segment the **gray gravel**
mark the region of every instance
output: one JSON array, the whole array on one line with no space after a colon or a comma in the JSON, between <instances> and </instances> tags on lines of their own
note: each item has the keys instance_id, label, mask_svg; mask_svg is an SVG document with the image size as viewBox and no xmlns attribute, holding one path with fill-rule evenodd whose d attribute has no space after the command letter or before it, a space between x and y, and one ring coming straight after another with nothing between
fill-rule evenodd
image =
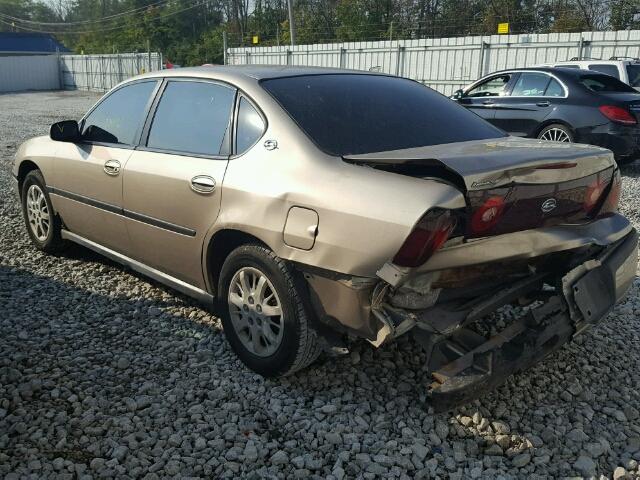
<instances>
[{"instance_id":1,"label":"gray gravel","mask_svg":"<svg viewBox=\"0 0 640 480\"><path fill-rule=\"evenodd\" d=\"M28 137L46 132L49 124L61 118L78 118L97 98L90 94L50 92L0 95L0 476L7 478L315 478L548 478L567 477L640 478L640 320L639 283L637 279L627 301L615 309L606 322L531 370L508 381L505 386L453 414L434 415L425 400L426 377L421 350L407 338L376 351L365 343L355 343L349 356L325 360L285 380L265 380L244 368L226 345L219 321L184 297L125 270L77 246L58 258L41 254L29 245L16 199L10 188L10 166L17 145ZM640 165L624 169L623 211L639 226Z\"/></svg>"}]
</instances>

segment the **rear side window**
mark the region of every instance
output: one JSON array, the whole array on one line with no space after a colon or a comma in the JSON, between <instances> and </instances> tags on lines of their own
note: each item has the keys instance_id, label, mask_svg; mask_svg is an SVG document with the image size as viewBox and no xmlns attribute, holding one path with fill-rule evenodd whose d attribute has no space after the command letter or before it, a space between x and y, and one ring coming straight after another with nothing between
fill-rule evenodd
<instances>
[{"instance_id":1,"label":"rear side window","mask_svg":"<svg viewBox=\"0 0 640 480\"><path fill-rule=\"evenodd\" d=\"M543 96L551 78L550 76L540 73L533 73L526 72L521 73L512 91L511 96Z\"/></svg>"},{"instance_id":2,"label":"rear side window","mask_svg":"<svg viewBox=\"0 0 640 480\"><path fill-rule=\"evenodd\" d=\"M603 92L636 93L635 89L615 78L611 76L598 74L599 75L584 75L580 77L579 82L588 89L594 92Z\"/></svg>"},{"instance_id":3,"label":"rear side window","mask_svg":"<svg viewBox=\"0 0 640 480\"><path fill-rule=\"evenodd\" d=\"M265 126L262 116L256 110L250 102L245 98L241 96L238 111L237 127L236 136L236 154L242 154L255 144L263 134Z\"/></svg>"},{"instance_id":4,"label":"rear side window","mask_svg":"<svg viewBox=\"0 0 640 480\"><path fill-rule=\"evenodd\" d=\"M620 78L618 69L615 65L605 64L591 64L588 68L589 70L603 73L609 75L618 79Z\"/></svg>"},{"instance_id":5,"label":"rear side window","mask_svg":"<svg viewBox=\"0 0 640 480\"><path fill-rule=\"evenodd\" d=\"M634 64L627 64L626 68L629 80L629 84L633 87L640 87L640 65Z\"/></svg>"},{"instance_id":6,"label":"rear side window","mask_svg":"<svg viewBox=\"0 0 640 480\"><path fill-rule=\"evenodd\" d=\"M506 86L512 75L506 74L489 79L474 87L465 93L464 97L474 97L497 96L504 95Z\"/></svg>"},{"instance_id":7,"label":"rear side window","mask_svg":"<svg viewBox=\"0 0 640 480\"><path fill-rule=\"evenodd\" d=\"M147 105L151 95L157 84L156 80L146 82L140 82L124 86L116 90L104 99L84 120L82 130L83 140L94 142L130 145L134 143L137 134L143 123Z\"/></svg>"},{"instance_id":8,"label":"rear side window","mask_svg":"<svg viewBox=\"0 0 640 480\"><path fill-rule=\"evenodd\" d=\"M147 146L154 149L201 155L225 155L229 154L228 135L229 121L236 90L219 84L191 81L172 81L167 84L154 116L148 139Z\"/></svg>"},{"instance_id":9,"label":"rear side window","mask_svg":"<svg viewBox=\"0 0 640 480\"><path fill-rule=\"evenodd\" d=\"M261 81L261 86L272 95L319 148L332 155L360 154L466 141L502 137L506 134L450 99L414 81L390 76L359 74L326 74L270 79Z\"/></svg>"},{"instance_id":10,"label":"rear side window","mask_svg":"<svg viewBox=\"0 0 640 480\"><path fill-rule=\"evenodd\" d=\"M565 95L564 90L562 86L558 81L552 78L545 92L544 96L555 97L561 97Z\"/></svg>"}]
</instances>

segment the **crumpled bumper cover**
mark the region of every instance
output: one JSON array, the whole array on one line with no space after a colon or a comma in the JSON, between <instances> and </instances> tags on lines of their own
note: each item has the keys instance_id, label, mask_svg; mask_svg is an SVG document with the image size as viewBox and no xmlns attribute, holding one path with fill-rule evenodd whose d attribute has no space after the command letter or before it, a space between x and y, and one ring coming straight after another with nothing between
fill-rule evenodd
<instances>
[{"instance_id":1,"label":"crumpled bumper cover","mask_svg":"<svg viewBox=\"0 0 640 480\"><path fill-rule=\"evenodd\" d=\"M599 256L568 272L563 279L562 292L549 298L542 306L534 309L496 335L467 353L441 367L432 373L434 381L429 390L431 400L436 411L445 411L476 398L481 394L496 387L505 381L507 377L536 363L571 339L573 335L598 322L611 311L616 303L623 299L635 277L638 259L638 233L634 230Z\"/></svg>"}]
</instances>

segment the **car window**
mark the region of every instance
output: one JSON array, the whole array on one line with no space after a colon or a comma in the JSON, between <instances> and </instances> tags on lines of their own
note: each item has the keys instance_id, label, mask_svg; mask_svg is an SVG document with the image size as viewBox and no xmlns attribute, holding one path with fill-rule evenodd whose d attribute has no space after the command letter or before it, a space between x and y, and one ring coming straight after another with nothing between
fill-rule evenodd
<instances>
[{"instance_id":1,"label":"car window","mask_svg":"<svg viewBox=\"0 0 640 480\"><path fill-rule=\"evenodd\" d=\"M627 73L629 80L629 84L633 87L640 87L640 65L636 64L628 64L626 67Z\"/></svg>"},{"instance_id":2,"label":"car window","mask_svg":"<svg viewBox=\"0 0 640 480\"><path fill-rule=\"evenodd\" d=\"M507 135L470 111L437 92L412 80L382 75L356 74L322 74L270 79L261 81L261 86L272 95L299 126L315 143L321 150L333 155L343 155L369 153L432 145L502 137Z\"/></svg>"},{"instance_id":3,"label":"car window","mask_svg":"<svg viewBox=\"0 0 640 480\"><path fill-rule=\"evenodd\" d=\"M608 64L590 64L588 69L592 71L597 71L614 77L618 79L620 78L619 73L617 66Z\"/></svg>"},{"instance_id":4,"label":"car window","mask_svg":"<svg viewBox=\"0 0 640 480\"><path fill-rule=\"evenodd\" d=\"M596 74L598 75L584 75L580 77L579 82L588 89L594 92L608 92L631 93L636 93L637 91L628 85L613 77L608 75Z\"/></svg>"},{"instance_id":5,"label":"car window","mask_svg":"<svg viewBox=\"0 0 640 480\"><path fill-rule=\"evenodd\" d=\"M156 149L204 155L225 155L229 154L228 135L229 121L235 95L235 89L215 83L191 81L170 81L165 88L155 113L148 137L147 146Z\"/></svg>"},{"instance_id":6,"label":"car window","mask_svg":"<svg viewBox=\"0 0 640 480\"><path fill-rule=\"evenodd\" d=\"M524 72L520 74L510 96L543 96L551 77L545 74L529 72Z\"/></svg>"},{"instance_id":7,"label":"car window","mask_svg":"<svg viewBox=\"0 0 640 480\"><path fill-rule=\"evenodd\" d=\"M474 87L465 93L464 97L474 97L497 96L504 95L505 88L511 77L512 76L508 74L496 76L489 79Z\"/></svg>"},{"instance_id":8,"label":"car window","mask_svg":"<svg viewBox=\"0 0 640 480\"><path fill-rule=\"evenodd\" d=\"M262 117L253 106L246 98L241 97L238 110L238 114L236 136L236 154L242 154L255 144L262 135L265 129L265 125Z\"/></svg>"},{"instance_id":9,"label":"car window","mask_svg":"<svg viewBox=\"0 0 640 480\"><path fill-rule=\"evenodd\" d=\"M561 97L565 95L564 90L562 86L558 81L551 77L551 80L545 91L544 96L553 97Z\"/></svg>"},{"instance_id":10,"label":"car window","mask_svg":"<svg viewBox=\"0 0 640 480\"><path fill-rule=\"evenodd\" d=\"M122 87L114 91L95 107L84 120L81 133L83 140L95 142L131 145L135 140L136 135L144 120L147 105L151 95L157 85L156 81L136 83Z\"/></svg>"}]
</instances>

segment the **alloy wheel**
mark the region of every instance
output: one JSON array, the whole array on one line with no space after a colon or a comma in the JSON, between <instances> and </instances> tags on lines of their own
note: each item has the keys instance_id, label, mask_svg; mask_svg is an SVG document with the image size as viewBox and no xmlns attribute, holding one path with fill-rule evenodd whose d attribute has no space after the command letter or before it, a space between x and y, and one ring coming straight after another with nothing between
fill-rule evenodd
<instances>
[{"instance_id":1,"label":"alloy wheel","mask_svg":"<svg viewBox=\"0 0 640 480\"><path fill-rule=\"evenodd\" d=\"M542 140L559 142L570 143L571 139L567 132L563 129L554 127L547 130L539 137Z\"/></svg>"},{"instance_id":2,"label":"alloy wheel","mask_svg":"<svg viewBox=\"0 0 640 480\"><path fill-rule=\"evenodd\" d=\"M281 303L273 285L263 272L253 267L243 267L236 272L231 281L228 296L229 311L233 327L238 337L246 349L257 356L266 357L274 354L282 342L284 325Z\"/></svg>"},{"instance_id":3,"label":"alloy wheel","mask_svg":"<svg viewBox=\"0 0 640 480\"><path fill-rule=\"evenodd\" d=\"M26 201L27 215L31 231L38 241L43 242L47 239L51 225L49 209L43 192L40 186L34 184L29 187Z\"/></svg>"}]
</instances>

